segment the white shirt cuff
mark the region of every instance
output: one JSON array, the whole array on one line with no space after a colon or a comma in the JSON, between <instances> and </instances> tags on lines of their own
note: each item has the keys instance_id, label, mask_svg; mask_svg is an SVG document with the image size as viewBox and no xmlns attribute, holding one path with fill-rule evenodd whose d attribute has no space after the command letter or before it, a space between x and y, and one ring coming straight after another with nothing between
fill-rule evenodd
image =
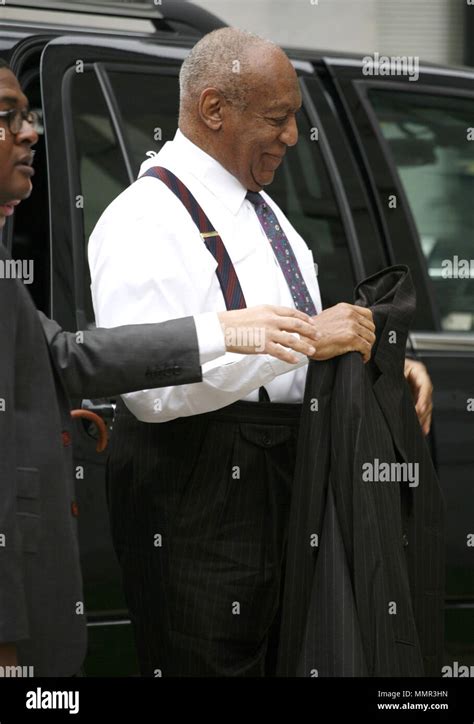
<instances>
[{"instance_id":1,"label":"white shirt cuff","mask_svg":"<svg viewBox=\"0 0 474 724\"><path fill-rule=\"evenodd\" d=\"M292 354L293 354L298 358L298 362L294 364L289 363L271 356L268 357L268 360L273 371L275 376L276 377L287 372L294 371L308 364L309 360L307 356L299 352L291 350Z\"/></svg>"},{"instance_id":2,"label":"white shirt cuff","mask_svg":"<svg viewBox=\"0 0 474 724\"><path fill-rule=\"evenodd\" d=\"M217 313L212 312L194 316L199 348L200 360L201 365L202 365L225 354L226 350L224 334Z\"/></svg>"}]
</instances>

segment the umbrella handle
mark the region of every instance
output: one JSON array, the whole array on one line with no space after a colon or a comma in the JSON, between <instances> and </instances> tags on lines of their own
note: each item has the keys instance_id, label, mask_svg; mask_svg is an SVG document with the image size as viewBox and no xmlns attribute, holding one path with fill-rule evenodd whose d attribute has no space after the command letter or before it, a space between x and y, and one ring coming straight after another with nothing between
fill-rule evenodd
<instances>
[{"instance_id":1,"label":"umbrella handle","mask_svg":"<svg viewBox=\"0 0 474 724\"><path fill-rule=\"evenodd\" d=\"M108 439L107 428L102 418L94 412L83 409L75 409L70 412L72 418L76 419L81 418L86 419L94 423L98 429L99 435L96 448L97 453L105 450L108 444Z\"/></svg>"}]
</instances>

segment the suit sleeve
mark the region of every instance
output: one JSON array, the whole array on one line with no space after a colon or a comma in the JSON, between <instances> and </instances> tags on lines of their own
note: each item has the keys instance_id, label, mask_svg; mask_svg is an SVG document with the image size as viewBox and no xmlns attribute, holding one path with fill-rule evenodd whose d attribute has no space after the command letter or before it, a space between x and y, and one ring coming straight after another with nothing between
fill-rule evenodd
<instances>
[{"instance_id":1,"label":"suit sleeve","mask_svg":"<svg viewBox=\"0 0 474 724\"><path fill-rule=\"evenodd\" d=\"M15 436L15 384L16 354L17 310L18 298L15 280L0 279L0 337L1 343L0 366L0 643L15 642L28 637L28 621L26 600L23 581L23 566L20 535L17 520L17 494ZM1 257L6 258L1 250Z\"/></svg>"},{"instance_id":2,"label":"suit sleeve","mask_svg":"<svg viewBox=\"0 0 474 724\"><path fill-rule=\"evenodd\" d=\"M192 316L156 324L131 325L108 329L102 328L75 333L63 331L58 324L39 312L40 319L54 365L60 375L70 398L114 396L143 389L187 384L201 381L202 375L195 323Z\"/></svg>"}]
</instances>

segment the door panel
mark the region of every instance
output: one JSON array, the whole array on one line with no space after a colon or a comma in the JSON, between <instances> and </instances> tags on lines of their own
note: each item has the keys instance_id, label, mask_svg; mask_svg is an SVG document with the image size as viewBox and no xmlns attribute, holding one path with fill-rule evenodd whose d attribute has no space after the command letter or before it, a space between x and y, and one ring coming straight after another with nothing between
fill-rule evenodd
<instances>
[{"instance_id":1,"label":"door panel","mask_svg":"<svg viewBox=\"0 0 474 724\"><path fill-rule=\"evenodd\" d=\"M150 99L148 70L152 62L156 78L151 101L159 108L168 100L167 73L176 76L184 51L180 49L158 49L137 41L106 41L102 44L95 39L70 38L56 39L45 48L41 63L42 89L48 166L50 170L52 285L52 314L68 330L85 329L94 323L87 258L87 243L89 235L106 206L133 180L136 172L136 153L153 149L152 143L142 150L133 147L140 129L135 132L133 115L122 115L107 74L110 68L111 76L126 63L137 73L134 92ZM105 465L108 452L96 453L96 437L87 422L77 419L74 423L74 444L79 512L79 535L90 643L85 673L108 675L136 673L137 665L133 653L132 633L122 589L120 571L112 548L107 511L105 483ZM88 408L110 410L114 400L87 401ZM73 400L74 407L80 407L83 400ZM112 431L111 419L104 419ZM131 107L129 94L125 108Z\"/></svg>"},{"instance_id":2,"label":"door panel","mask_svg":"<svg viewBox=\"0 0 474 724\"><path fill-rule=\"evenodd\" d=\"M474 176L474 140L469 140L469 128L474 125L474 73L441 71L421 67L418 82L397 75L374 78L365 76L361 62L327 61L328 69L348 127L358 149L360 161L383 228L391 261L409 264L416 284L418 311L411 340L418 356L427 366L434 384L434 420L432 438L438 472L447 503L448 515L447 568L448 596L447 641L448 657L462 653L467 663L474 660L474 646L466 640L464 648L460 643L455 611L474 629L474 565L468 537L473 531L474 489L474 410L468 401L473 399L474 341L473 327L474 275L456 276L444 272L455 267L455 259L474 259L474 241L472 233L472 180Z\"/></svg>"}]
</instances>

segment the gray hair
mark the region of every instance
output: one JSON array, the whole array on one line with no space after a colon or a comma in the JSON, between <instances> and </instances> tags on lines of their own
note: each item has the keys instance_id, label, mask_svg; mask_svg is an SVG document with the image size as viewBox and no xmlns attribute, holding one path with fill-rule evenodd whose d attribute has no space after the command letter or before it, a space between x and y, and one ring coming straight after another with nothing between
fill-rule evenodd
<instances>
[{"instance_id":1,"label":"gray hair","mask_svg":"<svg viewBox=\"0 0 474 724\"><path fill-rule=\"evenodd\" d=\"M213 31L205 36L194 46L182 65L180 73L180 90L181 104L189 100L198 99L203 90L207 87L216 87L228 102L235 104L243 110L247 107L249 90L248 73L252 68L248 60L249 50L254 48L269 49L281 49L275 43L250 32L231 27L227 27Z\"/></svg>"}]
</instances>

